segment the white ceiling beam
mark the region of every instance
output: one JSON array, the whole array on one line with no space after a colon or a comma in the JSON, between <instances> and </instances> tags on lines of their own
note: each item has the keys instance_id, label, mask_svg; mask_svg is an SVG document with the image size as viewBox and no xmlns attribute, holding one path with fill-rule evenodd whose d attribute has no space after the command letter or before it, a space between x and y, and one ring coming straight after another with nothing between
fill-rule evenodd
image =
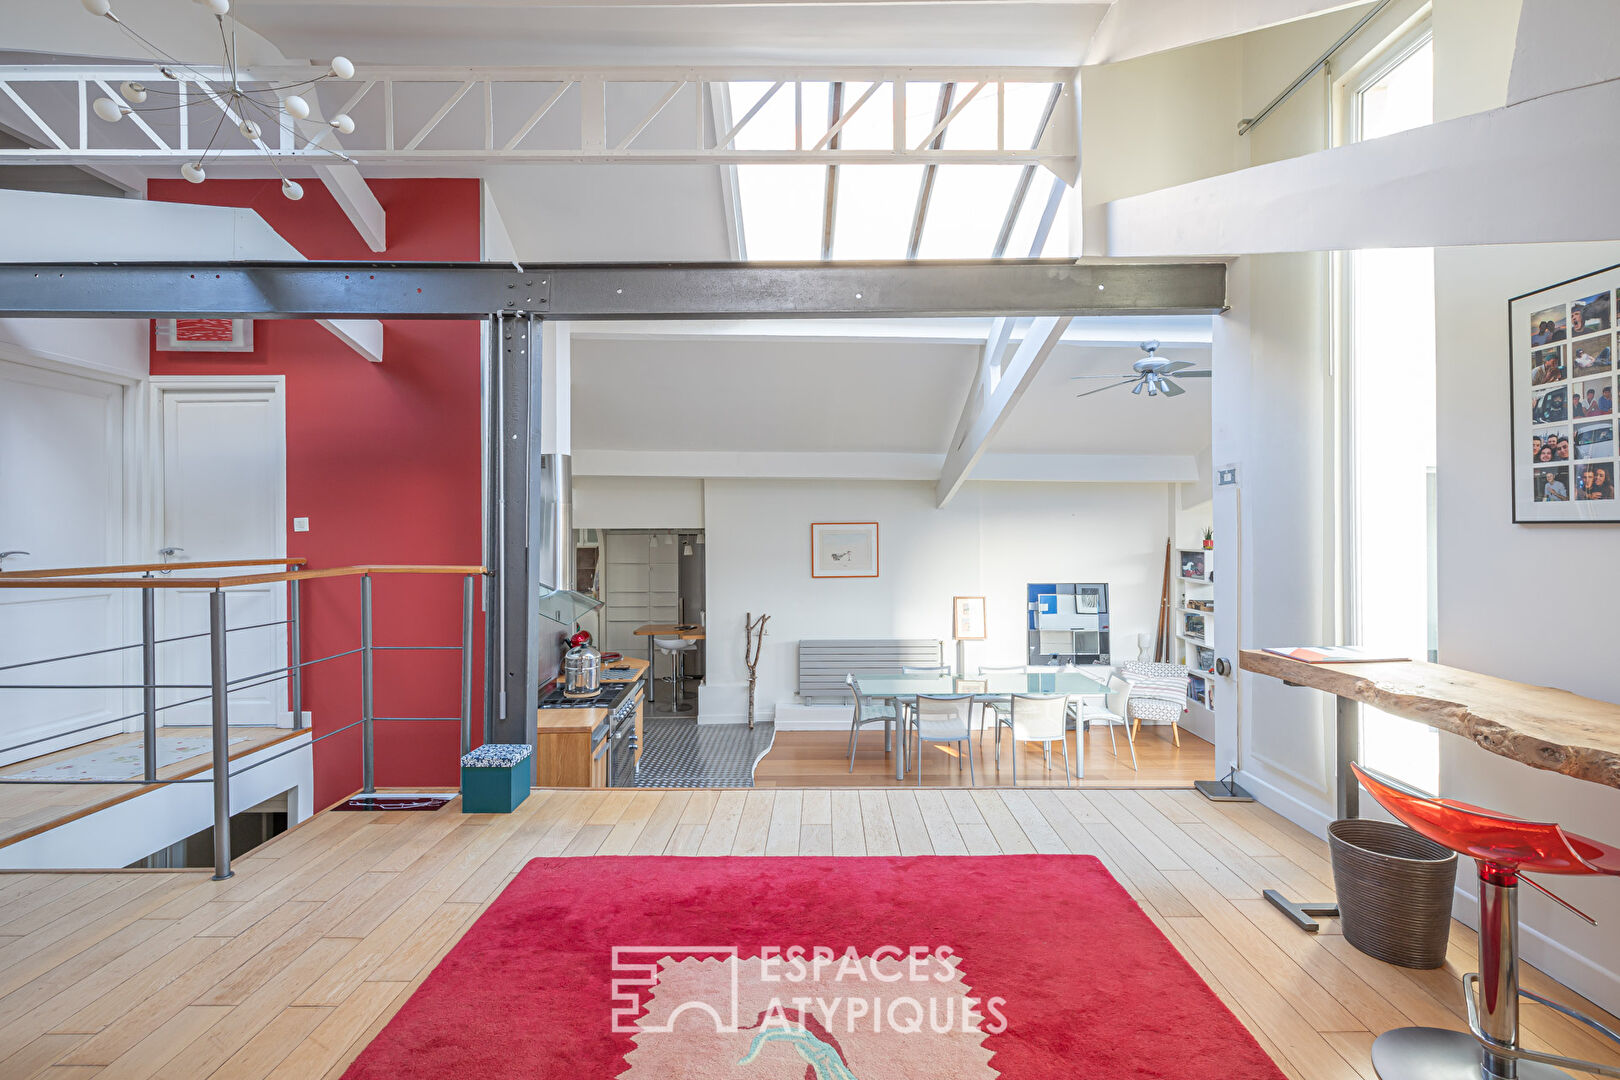
<instances>
[{"instance_id":1,"label":"white ceiling beam","mask_svg":"<svg viewBox=\"0 0 1620 1080\"><path fill-rule=\"evenodd\" d=\"M1613 0L1523 0L1506 102L1511 105L1556 92L1620 78L1620 20L1616 20Z\"/></svg>"},{"instance_id":2,"label":"white ceiling beam","mask_svg":"<svg viewBox=\"0 0 1620 1080\"><path fill-rule=\"evenodd\" d=\"M1106 235L1103 251L1112 256L1167 258L1402 247L1429 247L1620 240L1620 201L1614 198L1613 176L1620 175L1620 124L1597 122L1583 129L1580 168L1548 168L1546 161L1522 152L1574 117L1620 116L1619 81L1552 94L1519 104L1110 202L1102 208Z\"/></svg>"},{"instance_id":3,"label":"white ceiling beam","mask_svg":"<svg viewBox=\"0 0 1620 1080\"><path fill-rule=\"evenodd\" d=\"M976 402L982 400L973 417L965 426L966 430L949 451L936 484L936 505L943 507L955 496L980 458L1048 357L1060 341L1073 317L1034 318L1026 336L991 386L988 382L990 372L982 366L974 392L970 392L967 409L973 409Z\"/></svg>"},{"instance_id":4,"label":"white ceiling beam","mask_svg":"<svg viewBox=\"0 0 1620 1080\"><path fill-rule=\"evenodd\" d=\"M305 258L254 211L237 208L65 194L0 190L0 219L8 223L3 256L13 262L159 261L180 260L233 262L301 260ZM378 320L320 320L321 325L369 361L382 362L384 329Z\"/></svg>"},{"instance_id":5,"label":"white ceiling beam","mask_svg":"<svg viewBox=\"0 0 1620 1080\"><path fill-rule=\"evenodd\" d=\"M341 162L315 164L314 170L348 220L371 250L380 253L386 251L387 243L386 212L356 166Z\"/></svg>"},{"instance_id":6,"label":"white ceiling beam","mask_svg":"<svg viewBox=\"0 0 1620 1080\"><path fill-rule=\"evenodd\" d=\"M935 482L946 455L939 454L866 451L763 451L623 450L574 448L571 461L573 476L652 477L719 479L857 479ZM1197 480L1196 456L1189 454L1154 454L1132 455L1068 453L988 453L981 457L973 478L1006 482L1189 483Z\"/></svg>"},{"instance_id":7,"label":"white ceiling beam","mask_svg":"<svg viewBox=\"0 0 1620 1080\"><path fill-rule=\"evenodd\" d=\"M1115 0L1093 35L1082 63L1088 65L1111 63L1247 33L1343 9L1366 5L1373 0L1225 0Z\"/></svg>"}]
</instances>

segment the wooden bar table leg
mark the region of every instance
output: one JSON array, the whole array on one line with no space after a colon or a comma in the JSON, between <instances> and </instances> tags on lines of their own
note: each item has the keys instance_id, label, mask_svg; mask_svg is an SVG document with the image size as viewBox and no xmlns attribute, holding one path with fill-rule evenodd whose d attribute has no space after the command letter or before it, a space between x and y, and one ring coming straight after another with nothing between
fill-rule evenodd
<instances>
[{"instance_id":1,"label":"wooden bar table leg","mask_svg":"<svg viewBox=\"0 0 1620 1080\"><path fill-rule=\"evenodd\" d=\"M1335 808L1340 819L1359 817L1359 787L1349 766L1360 757L1360 717L1358 703L1353 698L1336 697L1336 753ZM1287 899L1276 889L1266 889L1263 894L1266 899L1281 910L1303 931L1314 933L1320 929L1319 918L1337 918L1340 913L1336 902L1298 902Z\"/></svg>"}]
</instances>

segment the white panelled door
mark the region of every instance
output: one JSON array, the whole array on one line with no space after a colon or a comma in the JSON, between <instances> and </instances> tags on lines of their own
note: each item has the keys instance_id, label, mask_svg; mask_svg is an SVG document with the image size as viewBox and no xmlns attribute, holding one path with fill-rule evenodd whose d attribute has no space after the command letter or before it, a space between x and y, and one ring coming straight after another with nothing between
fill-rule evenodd
<instances>
[{"instance_id":1,"label":"white panelled door","mask_svg":"<svg viewBox=\"0 0 1620 1080\"><path fill-rule=\"evenodd\" d=\"M154 451L157 547L178 549L171 562L282 557L285 553L285 434L283 384L279 377L155 377ZM278 584L237 587L227 591L227 623L240 628L228 634L227 675L233 680L273 670L286 663L286 585ZM159 592L158 622L160 639L207 632L209 624L209 590L167 589ZM284 680L233 691L228 699L231 725L291 725ZM206 636L162 645L158 657L161 682L200 685L209 683L209 650ZM180 704L161 715L164 725L211 723L209 701ZM206 695L206 690L168 690L159 696L164 705Z\"/></svg>"},{"instance_id":2,"label":"white panelled door","mask_svg":"<svg viewBox=\"0 0 1620 1080\"><path fill-rule=\"evenodd\" d=\"M119 564L125 562L125 504L124 385L91 377L0 361L0 551L23 550L30 554L5 559L5 571ZM125 609L131 595L112 590L18 590L0 590L0 667L43 658L112 648L128 642ZM1 765L120 732L119 719L133 695L115 690L0 690L0 748L28 744L0 754ZM119 684L127 681L123 654L114 652L64 662L0 671L0 684Z\"/></svg>"}]
</instances>

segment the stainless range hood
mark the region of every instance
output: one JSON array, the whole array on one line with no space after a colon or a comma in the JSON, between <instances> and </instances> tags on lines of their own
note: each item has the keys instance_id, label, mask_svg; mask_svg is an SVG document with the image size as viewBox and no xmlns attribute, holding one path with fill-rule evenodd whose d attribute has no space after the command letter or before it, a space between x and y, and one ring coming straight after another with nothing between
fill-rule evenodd
<instances>
[{"instance_id":1,"label":"stainless range hood","mask_svg":"<svg viewBox=\"0 0 1620 1080\"><path fill-rule=\"evenodd\" d=\"M541 476L543 487L541 531L541 568L550 578L538 583L537 613L542 617L573 630L580 618L602 606L602 601L574 590L575 578L575 548L572 522L571 459L569 455L553 453L541 457Z\"/></svg>"}]
</instances>

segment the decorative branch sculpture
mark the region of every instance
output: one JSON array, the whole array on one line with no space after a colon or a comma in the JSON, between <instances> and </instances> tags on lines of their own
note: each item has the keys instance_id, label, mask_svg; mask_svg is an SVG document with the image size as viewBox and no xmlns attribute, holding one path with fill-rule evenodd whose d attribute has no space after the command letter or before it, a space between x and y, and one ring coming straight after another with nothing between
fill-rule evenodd
<instances>
[{"instance_id":1,"label":"decorative branch sculpture","mask_svg":"<svg viewBox=\"0 0 1620 1080\"><path fill-rule=\"evenodd\" d=\"M756 621L750 613L745 614L746 631L745 636L745 660L748 670L748 697L747 716L749 729L753 729L754 725L755 695L757 679L757 667L765 633L765 625L770 616L763 614Z\"/></svg>"}]
</instances>

